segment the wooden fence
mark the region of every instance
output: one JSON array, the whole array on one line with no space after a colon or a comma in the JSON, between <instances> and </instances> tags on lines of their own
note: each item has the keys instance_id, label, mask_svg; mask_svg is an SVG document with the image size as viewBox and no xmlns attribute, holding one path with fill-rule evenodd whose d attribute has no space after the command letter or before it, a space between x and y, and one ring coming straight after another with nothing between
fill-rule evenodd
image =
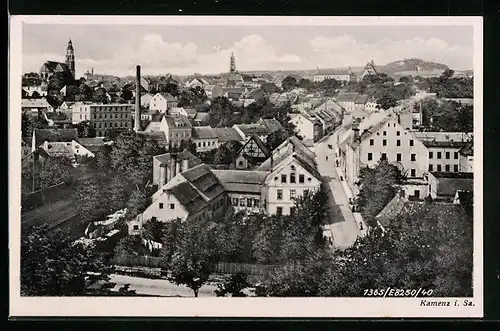
<instances>
[{"instance_id":1,"label":"wooden fence","mask_svg":"<svg viewBox=\"0 0 500 331\"><path fill-rule=\"evenodd\" d=\"M220 262L216 264L215 263L213 273L216 274L229 274L244 273L249 275L267 278L270 272L274 270L275 266L271 265L237 263L227 262ZM169 266L158 257L135 255L116 255L110 259L109 263L116 266L129 267L140 267L169 270Z\"/></svg>"}]
</instances>

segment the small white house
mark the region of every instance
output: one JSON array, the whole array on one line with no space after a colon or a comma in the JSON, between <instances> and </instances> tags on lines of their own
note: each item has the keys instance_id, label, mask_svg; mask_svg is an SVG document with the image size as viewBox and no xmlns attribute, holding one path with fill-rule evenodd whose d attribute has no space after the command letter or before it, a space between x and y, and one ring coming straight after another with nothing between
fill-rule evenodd
<instances>
[{"instance_id":1,"label":"small white house","mask_svg":"<svg viewBox=\"0 0 500 331\"><path fill-rule=\"evenodd\" d=\"M152 97L149 103L149 109L152 110L157 110L161 112L161 113L165 113L168 109L176 107L177 107L178 100L170 94L168 93L158 93Z\"/></svg>"}]
</instances>

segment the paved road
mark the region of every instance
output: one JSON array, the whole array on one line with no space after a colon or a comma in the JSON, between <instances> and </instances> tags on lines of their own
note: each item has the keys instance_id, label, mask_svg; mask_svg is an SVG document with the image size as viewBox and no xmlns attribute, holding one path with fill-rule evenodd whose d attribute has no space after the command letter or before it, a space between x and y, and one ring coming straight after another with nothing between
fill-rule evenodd
<instances>
[{"instance_id":1,"label":"paved road","mask_svg":"<svg viewBox=\"0 0 500 331\"><path fill-rule=\"evenodd\" d=\"M328 213L333 240L334 247L338 249L345 249L351 247L355 242L360 232L359 227L353 214L349 208L348 199L340 182L335 167L335 151L327 146L331 145L333 149L336 145L335 138L333 134L317 143L315 147L316 161L318 165L318 169L329 189L329 206Z\"/></svg>"},{"instance_id":2,"label":"paved road","mask_svg":"<svg viewBox=\"0 0 500 331\"><path fill-rule=\"evenodd\" d=\"M135 290L137 294L174 297L194 297L194 292L189 288L185 286L178 286L164 279L153 279L113 274L115 275L111 275L111 282L116 284L115 289L117 290L121 287L127 284L130 284L129 290ZM214 297L216 296L214 292L217 286L209 285L203 285L199 291L199 297Z\"/></svg>"}]
</instances>

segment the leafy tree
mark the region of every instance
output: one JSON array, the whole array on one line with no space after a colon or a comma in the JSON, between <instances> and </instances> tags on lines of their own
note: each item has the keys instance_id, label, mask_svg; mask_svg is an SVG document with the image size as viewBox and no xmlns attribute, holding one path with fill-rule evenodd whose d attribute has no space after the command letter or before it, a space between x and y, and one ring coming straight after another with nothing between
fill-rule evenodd
<instances>
[{"instance_id":1,"label":"leafy tree","mask_svg":"<svg viewBox=\"0 0 500 331\"><path fill-rule=\"evenodd\" d=\"M73 191L72 201L74 201L75 208L78 210L80 218L83 223L87 223L104 218L106 216L112 211L107 203L102 203L107 201L107 197L106 193L102 188L101 183L96 179L91 179L80 180Z\"/></svg>"},{"instance_id":2,"label":"leafy tree","mask_svg":"<svg viewBox=\"0 0 500 331\"><path fill-rule=\"evenodd\" d=\"M34 72L29 72L31 73L27 73L23 74L22 79L22 86L39 86L42 84L42 80L39 74Z\"/></svg>"},{"instance_id":3,"label":"leafy tree","mask_svg":"<svg viewBox=\"0 0 500 331\"><path fill-rule=\"evenodd\" d=\"M38 177L37 189L43 189L48 187L54 185L64 182L69 182L73 179L71 162L65 157L51 157L46 160L41 167Z\"/></svg>"},{"instance_id":4,"label":"leafy tree","mask_svg":"<svg viewBox=\"0 0 500 331\"><path fill-rule=\"evenodd\" d=\"M96 136L96 131L92 124L88 119L77 124L76 123L76 127L78 132L78 137L85 138L91 138Z\"/></svg>"},{"instance_id":5,"label":"leafy tree","mask_svg":"<svg viewBox=\"0 0 500 331\"><path fill-rule=\"evenodd\" d=\"M68 72L56 72L50 76L47 86L48 93L50 94L54 92L59 92L64 86L69 85L74 85L74 80L70 73Z\"/></svg>"},{"instance_id":6,"label":"leafy tree","mask_svg":"<svg viewBox=\"0 0 500 331\"><path fill-rule=\"evenodd\" d=\"M109 284L110 267L106 265L96 249L95 245L78 242L74 242L64 231L58 230L48 232L40 228L35 228L21 238L21 296L80 296L89 294L89 287L98 283Z\"/></svg>"},{"instance_id":7,"label":"leafy tree","mask_svg":"<svg viewBox=\"0 0 500 331\"><path fill-rule=\"evenodd\" d=\"M289 91L293 89L297 86L297 81L295 77L291 76L288 76L284 78L282 82L282 87L285 91Z\"/></svg>"},{"instance_id":8,"label":"leafy tree","mask_svg":"<svg viewBox=\"0 0 500 331\"><path fill-rule=\"evenodd\" d=\"M170 264L171 268L171 281L179 285L185 285L193 290L195 297L198 297L199 290L207 281L213 269L213 254L209 245L210 238L207 229L193 221L185 221L180 228L181 232L180 241L174 253Z\"/></svg>"},{"instance_id":9,"label":"leafy tree","mask_svg":"<svg viewBox=\"0 0 500 331\"><path fill-rule=\"evenodd\" d=\"M308 90L314 87L314 83L310 81L311 80L305 78L301 78L297 83L297 86L300 88L308 89Z\"/></svg>"},{"instance_id":10,"label":"leafy tree","mask_svg":"<svg viewBox=\"0 0 500 331\"><path fill-rule=\"evenodd\" d=\"M357 202L360 207L363 218L370 226L376 226L375 219L376 215L393 199L397 191L397 186L401 179L401 174L398 168L394 165L387 162L387 160L380 160L376 167L374 168L365 167L360 170L359 180L360 193L359 193Z\"/></svg>"},{"instance_id":11,"label":"leafy tree","mask_svg":"<svg viewBox=\"0 0 500 331\"><path fill-rule=\"evenodd\" d=\"M114 251L115 255L137 255L138 248L142 245L142 241L140 236L136 235L130 235L124 237L118 241L117 245L115 246Z\"/></svg>"},{"instance_id":12,"label":"leafy tree","mask_svg":"<svg viewBox=\"0 0 500 331\"><path fill-rule=\"evenodd\" d=\"M445 82L449 79L453 77L454 73L454 71L450 69L446 69L441 75L439 78L441 82Z\"/></svg>"},{"instance_id":13,"label":"leafy tree","mask_svg":"<svg viewBox=\"0 0 500 331\"><path fill-rule=\"evenodd\" d=\"M77 93L76 93L75 97L75 101L89 101L93 100L93 93L94 91L88 85L83 82L81 82L78 87Z\"/></svg>"},{"instance_id":14,"label":"leafy tree","mask_svg":"<svg viewBox=\"0 0 500 331\"><path fill-rule=\"evenodd\" d=\"M179 100L178 105L180 107L190 106L194 106L202 103L207 100L207 97L205 91L200 87L198 86L194 88L190 88L181 92L179 96Z\"/></svg>"},{"instance_id":15,"label":"leafy tree","mask_svg":"<svg viewBox=\"0 0 500 331\"><path fill-rule=\"evenodd\" d=\"M282 143L288 138L288 135L286 131L282 130L278 130L278 131L273 132L267 136L266 141L266 146L272 151Z\"/></svg>"},{"instance_id":16,"label":"leafy tree","mask_svg":"<svg viewBox=\"0 0 500 331\"><path fill-rule=\"evenodd\" d=\"M391 93L384 93L377 101L377 107L386 110L397 106L397 98Z\"/></svg>"},{"instance_id":17,"label":"leafy tree","mask_svg":"<svg viewBox=\"0 0 500 331\"><path fill-rule=\"evenodd\" d=\"M126 102L133 99L133 92L128 88L122 88L122 90L120 96L123 101Z\"/></svg>"},{"instance_id":18,"label":"leafy tree","mask_svg":"<svg viewBox=\"0 0 500 331\"><path fill-rule=\"evenodd\" d=\"M106 104L108 101L107 93L105 89L101 87L96 90L95 91L93 95L92 101L97 103L101 103Z\"/></svg>"},{"instance_id":19,"label":"leafy tree","mask_svg":"<svg viewBox=\"0 0 500 331\"><path fill-rule=\"evenodd\" d=\"M129 198L127 202L127 210L128 210L127 214L129 218L133 218L137 216L149 206L151 202L149 197L144 190L137 189L133 191Z\"/></svg>"},{"instance_id":20,"label":"leafy tree","mask_svg":"<svg viewBox=\"0 0 500 331\"><path fill-rule=\"evenodd\" d=\"M217 288L215 291L217 297L224 297L229 294L233 297L244 297L248 296L242 291L246 288L250 286L250 285L247 279L249 275L242 273L236 273L236 274L226 277L224 283L218 284Z\"/></svg>"},{"instance_id":21,"label":"leafy tree","mask_svg":"<svg viewBox=\"0 0 500 331\"><path fill-rule=\"evenodd\" d=\"M404 83L412 83L414 82L414 78L410 75L406 75L408 76L403 76L399 78L399 82Z\"/></svg>"},{"instance_id":22,"label":"leafy tree","mask_svg":"<svg viewBox=\"0 0 500 331\"><path fill-rule=\"evenodd\" d=\"M224 144L219 147L216 151L214 157L213 164L230 164L233 162L237 152L241 149L242 145L240 142L235 141L231 141Z\"/></svg>"},{"instance_id":23,"label":"leafy tree","mask_svg":"<svg viewBox=\"0 0 500 331\"><path fill-rule=\"evenodd\" d=\"M142 229L142 236L144 239L151 240L155 242L161 243L166 234L167 228L167 226L165 222L158 221L156 218L152 218L152 219L145 223Z\"/></svg>"},{"instance_id":24,"label":"leafy tree","mask_svg":"<svg viewBox=\"0 0 500 331\"><path fill-rule=\"evenodd\" d=\"M180 218L178 218L166 223L165 223L163 228L161 241L162 245L162 249L160 252L160 256L165 263L169 265L171 262L172 257L175 252L181 238L181 224L182 222ZM153 236L148 234L148 229L143 235L148 239ZM145 224L146 226L149 222Z\"/></svg>"}]
</instances>

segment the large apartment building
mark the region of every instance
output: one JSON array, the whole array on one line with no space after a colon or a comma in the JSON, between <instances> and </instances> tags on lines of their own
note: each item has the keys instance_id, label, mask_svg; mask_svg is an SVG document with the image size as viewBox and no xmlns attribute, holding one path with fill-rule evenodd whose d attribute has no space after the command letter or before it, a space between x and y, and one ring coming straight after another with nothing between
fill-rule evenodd
<instances>
[{"instance_id":1,"label":"large apartment building","mask_svg":"<svg viewBox=\"0 0 500 331\"><path fill-rule=\"evenodd\" d=\"M97 104L75 103L72 107L72 124L77 124L83 121L89 121L95 130L98 137L106 136L106 133L111 130L124 130L132 128L131 114L134 105L128 104Z\"/></svg>"}]
</instances>

